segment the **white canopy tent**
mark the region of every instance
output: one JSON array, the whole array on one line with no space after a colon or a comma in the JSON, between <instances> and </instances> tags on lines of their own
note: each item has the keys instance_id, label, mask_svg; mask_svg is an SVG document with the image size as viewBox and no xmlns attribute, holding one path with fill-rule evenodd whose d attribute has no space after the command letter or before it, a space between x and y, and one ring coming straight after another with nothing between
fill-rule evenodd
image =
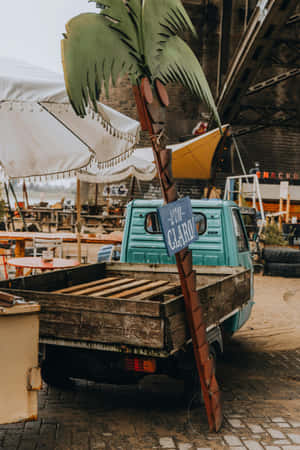
<instances>
[{"instance_id":1,"label":"white canopy tent","mask_svg":"<svg viewBox=\"0 0 300 450\"><path fill-rule=\"evenodd\" d=\"M156 168L154 162L153 151L151 147L147 148L141 148L135 149L131 156L127 159L107 168L97 169L97 166L93 171L93 167L87 172L80 173L78 176L81 181L92 183L114 183L122 181L132 176L142 181L151 181L156 175Z\"/></svg>"},{"instance_id":2,"label":"white canopy tent","mask_svg":"<svg viewBox=\"0 0 300 450\"><path fill-rule=\"evenodd\" d=\"M131 155L138 140L139 132L139 123L100 103L98 115L90 111L85 120L77 117L70 104L65 89L63 76L50 71L21 62L5 58L0 58L0 162L8 178L38 178L42 176L75 175L81 170L93 166L100 169L111 166L125 160Z\"/></svg>"},{"instance_id":3,"label":"white canopy tent","mask_svg":"<svg viewBox=\"0 0 300 450\"><path fill-rule=\"evenodd\" d=\"M212 165L214 156L222 137L219 129L217 128L202 135L181 143L167 146L172 149L173 158L172 163L172 167L175 178L211 179L212 173ZM129 158L111 167L99 169L97 167L79 175L79 178L83 181L91 183L114 183L122 181L130 176L134 176L141 181L151 181L156 175L156 167L154 161L153 151L151 147L145 148L137 148ZM230 125L223 125L223 132L227 133Z\"/></svg>"}]
</instances>

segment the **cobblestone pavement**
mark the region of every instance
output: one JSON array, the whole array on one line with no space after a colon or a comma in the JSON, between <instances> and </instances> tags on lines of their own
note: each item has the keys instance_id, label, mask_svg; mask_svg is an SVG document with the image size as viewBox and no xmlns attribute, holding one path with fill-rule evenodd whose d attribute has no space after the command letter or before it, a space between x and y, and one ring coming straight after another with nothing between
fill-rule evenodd
<instances>
[{"instance_id":1,"label":"cobblestone pavement","mask_svg":"<svg viewBox=\"0 0 300 450\"><path fill-rule=\"evenodd\" d=\"M225 419L221 432L217 434L208 432L206 417L203 408L188 409L181 401L182 386L177 382L161 378L144 384L141 388L134 386L116 387L77 380L71 388L55 388L45 385L40 395L39 421L0 426L0 448L7 450L101 450L118 450L167 449L187 450L224 448L257 450L300 449L300 350L286 352L266 353L253 352L243 346L242 342L235 339L231 344L225 358L218 364L218 378L223 390Z\"/></svg>"}]
</instances>

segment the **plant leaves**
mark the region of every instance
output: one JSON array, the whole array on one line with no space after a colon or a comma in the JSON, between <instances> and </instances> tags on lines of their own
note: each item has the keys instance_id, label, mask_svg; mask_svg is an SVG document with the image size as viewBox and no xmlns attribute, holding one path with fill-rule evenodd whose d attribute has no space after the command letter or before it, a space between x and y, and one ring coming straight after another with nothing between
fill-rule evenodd
<instances>
[{"instance_id":1,"label":"plant leaves","mask_svg":"<svg viewBox=\"0 0 300 450\"><path fill-rule=\"evenodd\" d=\"M167 41L156 65L156 68L153 73L154 78L158 78L165 84L169 82L179 82L190 90L192 94L197 96L206 104L213 115L221 130L221 123L211 91L200 63L191 49L182 39L177 36L172 36Z\"/></svg>"},{"instance_id":2,"label":"plant leaves","mask_svg":"<svg viewBox=\"0 0 300 450\"><path fill-rule=\"evenodd\" d=\"M62 56L66 88L72 105L77 114L82 117L86 115L86 108L90 99L96 112L97 110L97 103L103 84L108 95L110 79L115 84L118 78L126 73L130 75L132 79L136 79L141 75L137 59L130 51L129 47L121 40L119 35L114 29L110 28L110 21L101 14L89 13L77 16L69 21L66 26L67 31L62 42Z\"/></svg>"},{"instance_id":3,"label":"plant leaves","mask_svg":"<svg viewBox=\"0 0 300 450\"><path fill-rule=\"evenodd\" d=\"M106 17L109 22L110 28L115 29L120 35L120 39L124 41L134 53L136 58L139 59L141 54L140 42L134 16L138 17L141 13L141 0L132 0L128 2L128 6L123 0L91 0L100 6L102 16Z\"/></svg>"},{"instance_id":4,"label":"plant leaves","mask_svg":"<svg viewBox=\"0 0 300 450\"><path fill-rule=\"evenodd\" d=\"M144 49L145 59L147 66L151 69L156 66L159 55L170 37L181 32L190 31L196 36L197 36L195 29L180 0L144 0L143 5L143 14L142 18Z\"/></svg>"}]
</instances>

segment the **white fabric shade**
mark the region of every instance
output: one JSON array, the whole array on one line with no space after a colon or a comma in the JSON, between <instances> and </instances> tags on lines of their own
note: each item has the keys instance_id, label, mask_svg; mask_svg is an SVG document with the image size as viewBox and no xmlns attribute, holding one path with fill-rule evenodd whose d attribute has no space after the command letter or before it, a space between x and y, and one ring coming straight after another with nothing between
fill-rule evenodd
<instances>
[{"instance_id":1,"label":"white fabric shade","mask_svg":"<svg viewBox=\"0 0 300 450\"><path fill-rule=\"evenodd\" d=\"M172 149L173 157L172 165L173 171L173 175L178 178L190 178L209 179L211 175L211 166L214 154L221 137L220 129L215 129L202 135L181 143L167 146ZM151 181L156 175L156 170L152 148L149 147L145 148L137 148L134 152L128 159L117 164L112 167L101 169L95 168L88 173L78 175L82 181L93 183L106 183L124 181L128 176L133 176L142 181ZM229 126L223 125L223 133Z\"/></svg>"},{"instance_id":2,"label":"white fabric shade","mask_svg":"<svg viewBox=\"0 0 300 450\"><path fill-rule=\"evenodd\" d=\"M93 164L100 168L106 165L126 159L132 154L134 147L137 142L140 128L139 123L104 105L99 103L99 114L94 114L91 110L86 118L82 119L76 116L68 100L62 76L47 70L5 58L0 58L0 161L5 171L6 175L12 178L36 177L61 173L73 175L81 169Z\"/></svg>"},{"instance_id":3,"label":"white fabric shade","mask_svg":"<svg viewBox=\"0 0 300 450\"><path fill-rule=\"evenodd\" d=\"M122 181L131 176L133 176L142 181L151 181L156 175L156 168L153 162L153 153L152 148L142 148L138 149L135 149L134 153L127 159L112 167L94 171L94 175L92 171L88 173L80 173L79 176L80 180L91 183L114 183Z\"/></svg>"}]
</instances>

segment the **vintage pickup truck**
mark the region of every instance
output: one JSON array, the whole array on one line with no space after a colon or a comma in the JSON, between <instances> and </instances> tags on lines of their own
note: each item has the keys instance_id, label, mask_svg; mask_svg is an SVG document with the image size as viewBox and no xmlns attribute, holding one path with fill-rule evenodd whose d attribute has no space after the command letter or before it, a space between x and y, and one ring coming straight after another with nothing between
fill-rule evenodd
<instances>
[{"instance_id":1,"label":"vintage pickup truck","mask_svg":"<svg viewBox=\"0 0 300 450\"><path fill-rule=\"evenodd\" d=\"M157 216L157 208L163 204L159 201L135 200L128 205L120 263L105 262L0 282L0 288L39 303L41 307L40 324L40 342L43 348L42 375L48 383L73 377L116 383L136 382L148 374L165 374L186 380L188 388L194 375L193 354L191 350L191 341L185 318L185 308L176 267L173 259L167 256ZM193 212L199 225L199 239L191 245L193 254L198 289L207 325L207 334L213 356L223 350L223 335L232 333L241 327L248 318L252 307L252 268L246 233L236 204L228 201L200 201L192 201Z\"/></svg>"}]
</instances>

